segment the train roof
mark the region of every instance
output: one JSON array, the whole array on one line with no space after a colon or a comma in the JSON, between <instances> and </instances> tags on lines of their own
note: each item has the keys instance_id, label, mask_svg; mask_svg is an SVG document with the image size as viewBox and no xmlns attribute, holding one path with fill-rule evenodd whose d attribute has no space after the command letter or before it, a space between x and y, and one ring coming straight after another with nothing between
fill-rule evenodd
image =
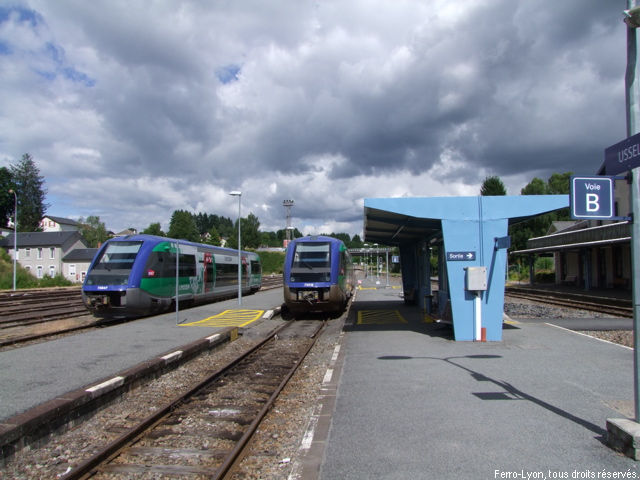
<instances>
[{"instance_id":1,"label":"train roof","mask_svg":"<svg viewBox=\"0 0 640 480\"><path fill-rule=\"evenodd\" d=\"M292 240L291 243L308 242L314 242L321 241L333 243L344 243L343 241L337 238L333 237L326 236L320 235L312 236L300 237Z\"/></svg>"},{"instance_id":2,"label":"train roof","mask_svg":"<svg viewBox=\"0 0 640 480\"><path fill-rule=\"evenodd\" d=\"M158 243L163 242L177 242L181 244L213 249L220 251L222 253L236 253L237 249L228 248L195 242L183 239L177 239L166 237L144 234L135 234L119 237L115 237L108 240L108 242L127 241L153 241ZM243 250L242 253L248 255L252 255L255 253Z\"/></svg>"}]
</instances>

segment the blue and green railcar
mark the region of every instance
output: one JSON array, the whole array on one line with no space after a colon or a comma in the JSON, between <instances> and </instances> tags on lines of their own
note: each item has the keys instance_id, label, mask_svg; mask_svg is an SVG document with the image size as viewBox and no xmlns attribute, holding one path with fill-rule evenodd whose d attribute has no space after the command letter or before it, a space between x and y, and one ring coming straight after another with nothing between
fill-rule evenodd
<instances>
[{"instance_id":1,"label":"blue and green railcar","mask_svg":"<svg viewBox=\"0 0 640 480\"><path fill-rule=\"evenodd\" d=\"M83 301L86 307L97 316L116 318L135 317L168 311L175 303L177 286L179 302L188 304L205 303L221 298L236 296L238 291L238 251L204 244L147 235L134 235L108 240L97 253L88 271L82 290ZM259 290L261 286L261 264L258 254L242 251L241 256L241 278L243 295Z\"/></svg>"}]
</instances>

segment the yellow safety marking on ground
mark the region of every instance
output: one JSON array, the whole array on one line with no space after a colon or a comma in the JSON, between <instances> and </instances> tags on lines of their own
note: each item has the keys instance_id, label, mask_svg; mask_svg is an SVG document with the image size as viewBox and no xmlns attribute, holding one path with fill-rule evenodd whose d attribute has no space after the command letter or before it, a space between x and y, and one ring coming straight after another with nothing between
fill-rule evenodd
<instances>
[{"instance_id":1,"label":"yellow safety marking on ground","mask_svg":"<svg viewBox=\"0 0 640 480\"><path fill-rule=\"evenodd\" d=\"M227 310L215 315L196 322L181 324L181 326L194 326L217 327L243 327L259 319L263 314L265 310L242 310Z\"/></svg>"},{"instance_id":2,"label":"yellow safety marking on ground","mask_svg":"<svg viewBox=\"0 0 640 480\"><path fill-rule=\"evenodd\" d=\"M380 325L402 323L408 323L397 310L363 310L358 312L357 325Z\"/></svg>"},{"instance_id":3,"label":"yellow safety marking on ground","mask_svg":"<svg viewBox=\"0 0 640 480\"><path fill-rule=\"evenodd\" d=\"M435 323L436 321L436 319L427 313L424 313L423 323Z\"/></svg>"},{"instance_id":4,"label":"yellow safety marking on ground","mask_svg":"<svg viewBox=\"0 0 640 480\"><path fill-rule=\"evenodd\" d=\"M360 290L375 290L378 288L376 287L366 287L358 286L357 289Z\"/></svg>"},{"instance_id":5,"label":"yellow safety marking on ground","mask_svg":"<svg viewBox=\"0 0 640 480\"><path fill-rule=\"evenodd\" d=\"M514 325L519 325L520 323L520 322L513 320L508 320L504 321L504 323Z\"/></svg>"}]
</instances>

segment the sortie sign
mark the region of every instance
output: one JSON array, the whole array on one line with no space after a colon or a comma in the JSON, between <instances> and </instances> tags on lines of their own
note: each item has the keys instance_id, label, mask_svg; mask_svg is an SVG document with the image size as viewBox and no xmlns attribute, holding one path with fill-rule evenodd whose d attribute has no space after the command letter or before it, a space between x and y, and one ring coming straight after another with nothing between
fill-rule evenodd
<instances>
[{"instance_id":1,"label":"sortie sign","mask_svg":"<svg viewBox=\"0 0 640 480\"><path fill-rule=\"evenodd\" d=\"M446 259L448 261L475 261L476 257L476 251L464 251L462 252L447 252Z\"/></svg>"}]
</instances>

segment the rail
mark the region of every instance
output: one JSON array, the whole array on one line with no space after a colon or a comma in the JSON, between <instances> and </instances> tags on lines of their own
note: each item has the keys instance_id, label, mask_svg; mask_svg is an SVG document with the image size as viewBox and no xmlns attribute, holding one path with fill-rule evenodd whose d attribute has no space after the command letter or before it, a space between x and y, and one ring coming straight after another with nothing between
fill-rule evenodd
<instances>
[{"instance_id":1,"label":"rail","mask_svg":"<svg viewBox=\"0 0 640 480\"><path fill-rule=\"evenodd\" d=\"M227 478L238 464L249 441L282 390L315 343L324 324L316 322L288 322L271 333L266 339L237 357L184 394L177 397L61 478L67 480L86 479L100 472L101 478L111 474L118 475L160 474L177 475L198 474L217 479Z\"/></svg>"},{"instance_id":2,"label":"rail","mask_svg":"<svg viewBox=\"0 0 640 480\"><path fill-rule=\"evenodd\" d=\"M511 286L505 288L505 294L510 297L530 300L556 306L586 310L595 312L611 314L629 318L633 317L633 309L630 300L606 297L600 297L587 294L562 291L552 291L543 289L526 288Z\"/></svg>"}]
</instances>

